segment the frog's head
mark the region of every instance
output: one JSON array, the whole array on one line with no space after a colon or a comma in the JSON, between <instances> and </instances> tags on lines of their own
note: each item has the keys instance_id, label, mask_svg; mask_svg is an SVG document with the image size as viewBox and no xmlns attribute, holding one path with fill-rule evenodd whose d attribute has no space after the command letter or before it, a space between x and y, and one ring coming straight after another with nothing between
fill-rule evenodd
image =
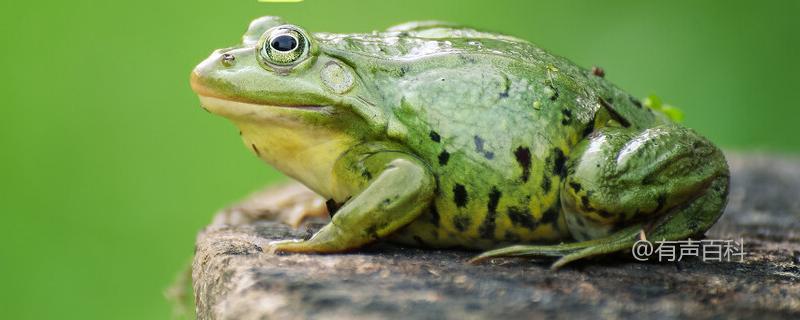
<instances>
[{"instance_id":1,"label":"frog's head","mask_svg":"<svg viewBox=\"0 0 800 320\"><path fill-rule=\"evenodd\" d=\"M349 147L381 131L380 117L369 93L351 66L325 52L321 40L297 26L289 24L276 17L262 17L252 22L239 45L215 51L191 73L192 88L199 96L203 107L210 112L229 118L239 127L245 142L259 157L324 195L328 189L319 180L328 179L333 160Z\"/></svg>"},{"instance_id":2,"label":"frog's head","mask_svg":"<svg viewBox=\"0 0 800 320\"><path fill-rule=\"evenodd\" d=\"M307 111L335 107L337 111L348 110L358 113L369 113L370 103L364 101L368 96L351 66L328 54L322 49L323 43L300 27L285 23L281 18L268 16L256 19L251 23L240 44L235 46L216 50L193 70L191 77L192 88L200 97L203 107L209 111L236 120L252 120L280 108L298 111L301 115Z\"/></svg>"}]
</instances>

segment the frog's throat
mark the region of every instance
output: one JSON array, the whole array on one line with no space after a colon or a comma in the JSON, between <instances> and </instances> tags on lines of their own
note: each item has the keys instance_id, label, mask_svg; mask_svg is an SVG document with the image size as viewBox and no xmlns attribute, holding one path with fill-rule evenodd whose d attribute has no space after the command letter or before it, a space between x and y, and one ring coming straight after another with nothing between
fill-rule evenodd
<instances>
[{"instance_id":1,"label":"frog's throat","mask_svg":"<svg viewBox=\"0 0 800 320\"><path fill-rule=\"evenodd\" d=\"M201 104L209 111L227 118L239 128L241 137L245 145L259 158L290 177L302 183L317 193L328 198L335 198L338 194L332 176L335 161L347 150L358 142L350 136L323 126L308 125L308 116L323 116L327 107L290 107L272 106L228 100L200 95Z\"/></svg>"}]
</instances>

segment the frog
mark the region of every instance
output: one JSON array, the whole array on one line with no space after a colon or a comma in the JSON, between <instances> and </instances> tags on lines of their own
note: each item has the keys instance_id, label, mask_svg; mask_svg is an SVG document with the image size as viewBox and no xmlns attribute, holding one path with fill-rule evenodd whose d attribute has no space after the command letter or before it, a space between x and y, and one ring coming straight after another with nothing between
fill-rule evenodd
<instances>
[{"instance_id":1,"label":"frog","mask_svg":"<svg viewBox=\"0 0 800 320\"><path fill-rule=\"evenodd\" d=\"M265 16L251 22L238 45L216 50L191 72L191 86L205 110L233 121L248 149L257 157L326 199L330 220L311 237L270 242L270 251L279 254L326 254L356 251L378 241L432 249L459 248L481 252L471 262L503 257L547 258L556 269L574 261L630 250L639 240L678 240L701 236L716 222L726 207L730 173L723 152L706 138L612 84L601 70L585 68L517 37L447 22L421 21L400 24L381 31L348 34L308 31L279 17Z\"/></svg>"}]
</instances>

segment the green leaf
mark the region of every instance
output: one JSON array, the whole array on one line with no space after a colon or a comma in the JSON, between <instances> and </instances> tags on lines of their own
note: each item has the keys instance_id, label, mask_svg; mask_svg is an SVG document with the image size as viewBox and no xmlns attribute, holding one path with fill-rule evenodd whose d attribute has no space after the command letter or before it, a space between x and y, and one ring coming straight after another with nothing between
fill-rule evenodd
<instances>
[{"instance_id":1,"label":"green leaf","mask_svg":"<svg viewBox=\"0 0 800 320\"><path fill-rule=\"evenodd\" d=\"M654 110L659 112L665 115L673 121L676 122L682 122L684 118L683 112L678 108L671 105L662 103L662 101L657 95L651 95L644 99L643 105Z\"/></svg>"},{"instance_id":2,"label":"green leaf","mask_svg":"<svg viewBox=\"0 0 800 320\"><path fill-rule=\"evenodd\" d=\"M678 108L671 105L665 104L666 105L662 105L662 107L661 112L665 114L671 119L676 122L682 122L684 118L684 115L682 111Z\"/></svg>"}]
</instances>

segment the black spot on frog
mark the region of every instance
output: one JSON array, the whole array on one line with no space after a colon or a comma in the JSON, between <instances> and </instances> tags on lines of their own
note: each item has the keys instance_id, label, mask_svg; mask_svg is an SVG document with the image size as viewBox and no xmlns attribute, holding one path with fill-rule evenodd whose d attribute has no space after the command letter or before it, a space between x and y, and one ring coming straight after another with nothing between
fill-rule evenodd
<instances>
[{"instance_id":1,"label":"black spot on frog","mask_svg":"<svg viewBox=\"0 0 800 320\"><path fill-rule=\"evenodd\" d=\"M522 169L522 173L521 178L523 182L527 182L529 178L531 169L531 153L529 148L525 147L519 146L514 153L516 160Z\"/></svg>"},{"instance_id":2,"label":"black spot on frog","mask_svg":"<svg viewBox=\"0 0 800 320\"><path fill-rule=\"evenodd\" d=\"M457 207L461 207L461 208L465 207L468 201L468 194L465 187L464 186L460 184L456 184L453 189L454 199L454 203L455 203Z\"/></svg>"},{"instance_id":3,"label":"black spot on frog","mask_svg":"<svg viewBox=\"0 0 800 320\"><path fill-rule=\"evenodd\" d=\"M494 234L496 227L496 210L499 203L502 193L494 186L488 196L489 200L487 206L487 214L482 224L479 228L479 233L481 237L489 239L494 238Z\"/></svg>"}]
</instances>

